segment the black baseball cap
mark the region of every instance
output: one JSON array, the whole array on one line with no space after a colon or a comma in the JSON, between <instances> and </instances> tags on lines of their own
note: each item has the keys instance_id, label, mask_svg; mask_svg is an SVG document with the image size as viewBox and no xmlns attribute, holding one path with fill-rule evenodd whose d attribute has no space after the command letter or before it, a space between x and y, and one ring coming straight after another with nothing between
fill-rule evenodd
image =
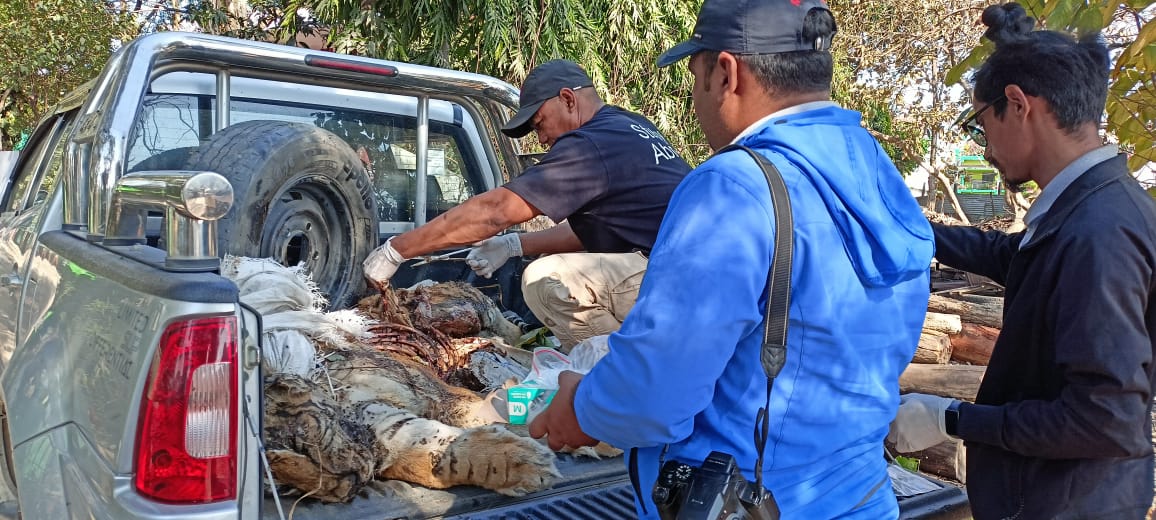
<instances>
[{"instance_id":1,"label":"black baseball cap","mask_svg":"<svg viewBox=\"0 0 1156 520\"><path fill-rule=\"evenodd\" d=\"M805 16L813 8L828 10L826 0L705 0L690 38L664 52L657 60L657 67L666 67L703 50L725 51L737 54L766 54L813 50L827 50L831 42L802 41Z\"/></svg>"},{"instance_id":2,"label":"black baseball cap","mask_svg":"<svg viewBox=\"0 0 1156 520\"><path fill-rule=\"evenodd\" d=\"M520 138L526 135L532 130L530 121L544 103L557 96L563 88L575 89L594 86L591 78L579 65L571 61L559 59L542 63L531 70L527 76L520 91L519 108L515 115L502 129L503 133L514 138Z\"/></svg>"}]
</instances>

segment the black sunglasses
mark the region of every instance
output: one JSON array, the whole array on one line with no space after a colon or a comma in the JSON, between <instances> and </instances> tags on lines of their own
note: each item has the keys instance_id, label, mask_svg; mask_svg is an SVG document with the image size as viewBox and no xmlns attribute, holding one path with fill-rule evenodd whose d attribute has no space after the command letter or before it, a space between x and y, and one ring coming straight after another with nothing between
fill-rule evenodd
<instances>
[{"instance_id":1,"label":"black sunglasses","mask_svg":"<svg viewBox=\"0 0 1156 520\"><path fill-rule=\"evenodd\" d=\"M964 119L961 125L962 130L977 144L982 147L986 147L988 143L983 128L982 124L978 123L977 118L995 104L1000 102L1006 99L1006 95L1001 95Z\"/></svg>"}]
</instances>

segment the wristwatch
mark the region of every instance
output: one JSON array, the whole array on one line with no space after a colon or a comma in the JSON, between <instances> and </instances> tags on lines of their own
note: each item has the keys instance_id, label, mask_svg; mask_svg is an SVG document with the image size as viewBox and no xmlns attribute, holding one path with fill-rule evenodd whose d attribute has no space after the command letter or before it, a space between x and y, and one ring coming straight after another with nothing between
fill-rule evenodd
<instances>
[{"instance_id":1,"label":"wristwatch","mask_svg":"<svg viewBox=\"0 0 1156 520\"><path fill-rule=\"evenodd\" d=\"M958 400L953 400L949 406L944 410L944 429L947 434L953 437L958 437L959 408L962 403Z\"/></svg>"}]
</instances>

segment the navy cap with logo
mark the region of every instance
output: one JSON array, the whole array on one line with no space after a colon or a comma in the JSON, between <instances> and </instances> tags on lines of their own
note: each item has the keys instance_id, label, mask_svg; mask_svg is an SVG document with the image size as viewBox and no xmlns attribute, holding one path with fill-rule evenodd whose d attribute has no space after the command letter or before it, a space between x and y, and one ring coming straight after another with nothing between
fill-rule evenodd
<instances>
[{"instance_id":1,"label":"navy cap with logo","mask_svg":"<svg viewBox=\"0 0 1156 520\"><path fill-rule=\"evenodd\" d=\"M559 59L546 62L537 66L529 72L520 92L519 109L512 119L502 128L502 132L513 138L521 138L531 131L530 121L545 102L557 96L563 88L577 89L594 86L591 78L581 67L572 61Z\"/></svg>"},{"instance_id":2,"label":"navy cap with logo","mask_svg":"<svg viewBox=\"0 0 1156 520\"><path fill-rule=\"evenodd\" d=\"M828 9L826 0L705 0L699 13L691 38L667 50L657 60L657 67L666 67L703 50L724 51L736 54L766 54L814 50L828 50L831 41L803 41L804 21L808 12L813 8Z\"/></svg>"}]
</instances>

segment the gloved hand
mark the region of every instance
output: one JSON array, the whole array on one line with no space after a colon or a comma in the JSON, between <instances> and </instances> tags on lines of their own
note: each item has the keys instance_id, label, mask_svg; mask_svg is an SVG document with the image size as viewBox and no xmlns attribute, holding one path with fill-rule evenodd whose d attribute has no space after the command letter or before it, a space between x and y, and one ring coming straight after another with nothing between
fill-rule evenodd
<instances>
[{"instance_id":1,"label":"gloved hand","mask_svg":"<svg viewBox=\"0 0 1156 520\"><path fill-rule=\"evenodd\" d=\"M366 277L380 284L384 284L388 282L396 272L405 259L392 245L392 238L369 254L363 263L363 272Z\"/></svg>"},{"instance_id":2,"label":"gloved hand","mask_svg":"<svg viewBox=\"0 0 1156 520\"><path fill-rule=\"evenodd\" d=\"M901 403L896 418L891 424L887 440L895 444L897 452L905 453L923 450L948 440L952 438L946 433L944 421L945 411L953 401L949 398L917 393L901 395Z\"/></svg>"},{"instance_id":3,"label":"gloved hand","mask_svg":"<svg viewBox=\"0 0 1156 520\"><path fill-rule=\"evenodd\" d=\"M523 255L519 233L511 233L493 237L477 243L469 252L466 259L469 266L479 275L488 278L510 258Z\"/></svg>"}]
</instances>

